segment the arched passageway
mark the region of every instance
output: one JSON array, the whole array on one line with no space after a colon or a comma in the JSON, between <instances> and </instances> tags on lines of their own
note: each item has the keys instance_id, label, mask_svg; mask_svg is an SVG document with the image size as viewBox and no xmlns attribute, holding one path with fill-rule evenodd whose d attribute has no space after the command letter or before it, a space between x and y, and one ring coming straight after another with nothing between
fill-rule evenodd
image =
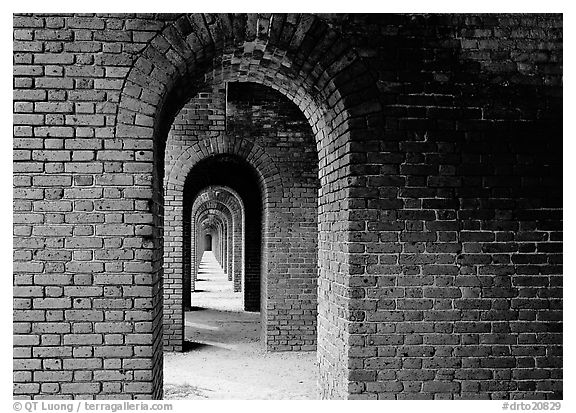
<instances>
[{"instance_id":1,"label":"arched passageway","mask_svg":"<svg viewBox=\"0 0 576 413\"><path fill-rule=\"evenodd\" d=\"M225 271L227 267L227 250L230 233L229 228L233 225L229 210L217 204L210 206L203 204L196 212L193 216L193 222L189 223L187 219L184 219L184 223L191 226L190 236L192 243L189 239L184 241L191 244L190 252L191 256L185 258L186 263L192 262L191 268L185 265L184 284L184 294L188 293L193 290L194 282L194 275L197 271L200 260L204 251L206 251L206 246L202 239L204 235L209 234L212 236L211 250L213 250L216 258ZM192 271L192 274L185 271ZM188 251L185 247L183 251Z\"/></svg>"},{"instance_id":2,"label":"arched passageway","mask_svg":"<svg viewBox=\"0 0 576 413\"><path fill-rule=\"evenodd\" d=\"M192 167L184 186L184 216L192 216L192 208L194 201L203 189L212 186L219 186L228 187L239 195L245 208L245 225L244 242L245 258L244 287L244 303L246 311L260 311L261 272L263 204L263 197L257 172L244 160L236 155L217 155L202 160ZM212 210L200 208L196 210L197 217L195 223L207 211L217 211L218 206L214 204ZM201 250L194 253L196 257L194 271L197 271Z\"/></svg>"},{"instance_id":3,"label":"arched passageway","mask_svg":"<svg viewBox=\"0 0 576 413\"><path fill-rule=\"evenodd\" d=\"M219 187L218 191L206 190L193 201L191 217L184 217L184 243L191 246L192 256L191 266L185 259L184 274L184 294L188 294L191 289L187 285L194 283L194 274L197 269L198 257L197 245L196 241L199 237L197 221L201 215L208 211L222 215L225 223L224 233L222 238L223 248L221 260L224 271L228 274L230 280L241 281L235 279L241 276L243 249L242 241L243 235L243 214L242 205L237 202L235 198L231 198L225 188ZM224 198L226 202L221 199Z\"/></svg>"},{"instance_id":4,"label":"arched passageway","mask_svg":"<svg viewBox=\"0 0 576 413\"><path fill-rule=\"evenodd\" d=\"M398 399L403 398L562 398L562 19L561 15L195 14L16 14L14 23L14 395L20 398L162 398L163 352L183 349L183 189L188 172L197 162L215 155L234 154L248 161L262 176L264 204L262 279L266 282L261 298L268 349L297 349L318 337L319 389L322 398ZM270 128L261 127L257 137L238 127L237 112L256 119L269 109L227 99L242 87L257 89L253 84L274 89L293 103L313 134L300 137L313 146L286 147L287 136L279 132L273 140L298 162L313 153L319 185L290 186L295 169L279 162L266 143ZM316 221L290 221L308 206L290 207L286 199L311 199L310 192L318 195ZM291 241L312 227L319 229L317 258ZM172 157L177 128L204 137ZM187 125L175 122L181 111L197 116ZM204 110L185 107L191 101L211 103ZM311 261L317 266L318 277L310 277ZM225 219L213 230L225 232Z\"/></svg>"},{"instance_id":5,"label":"arched passageway","mask_svg":"<svg viewBox=\"0 0 576 413\"><path fill-rule=\"evenodd\" d=\"M253 83L242 84L234 83L224 88L216 86L201 93L190 100L176 118L168 140L167 162L170 166L167 181L167 197L176 200L166 205L170 224L164 225L170 233L176 233L180 219L184 226L182 236L183 254L169 252L167 260L184 259L183 284L184 308L189 308L188 289L194 285L193 277L201 255L185 252L194 249L196 213L207 207L221 209L229 222L227 245L241 245L233 250L236 257L224 256L225 271L234 279L235 291L243 291L245 309L262 312L264 344L271 350L314 350L316 342L317 211L318 165L310 126L299 110L287 99L273 90ZM267 213L260 218L263 233L261 241L251 242L249 232L249 207L226 180L245 179L224 163L212 176L210 171L196 172L201 165L199 159L208 159L216 155L197 151L205 148L245 160L255 170L255 183L263 197L258 201ZM262 264L262 284L256 283L250 288L250 270ZM198 193L187 191L192 174L201 176ZM250 304L261 297L270 304L260 306ZM177 346L182 333L176 332L174 341L166 345ZM222 190L213 182L225 182L228 190ZM274 287L269 294L264 283L271 283ZM252 197L259 192L255 189L245 192ZM214 195L213 201L208 202L208 193ZM206 123L194 124L191 120L201 120ZM178 202L181 202L183 214L179 213ZM167 322L172 324L174 318L170 317Z\"/></svg>"},{"instance_id":6,"label":"arched passageway","mask_svg":"<svg viewBox=\"0 0 576 413\"><path fill-rule=\"evenodd\" d=\"M227 246L224 258L225 263L224 270L228 274L228 278L234 282L234 291L241 291L244 263L244 206L241 199L237 193L229 187L217 186L211 186L201 191L193 202L190 226L188 226L187 217L183 217L184 227L183 231L184 245L184 254L183 291L186 307L186 297L193 289L198 254L186 254L187 247L196 252L195 241L198 237L196 233L198 215L207 209L217 209L227 216L227 220L230 224L225 241ZM191 264L189 261L187 257L191 257Z\"/></svg>"},{"instance_id":7,"label":"arched passageway","mask_svg":"<svg viewBox=\"0 0 576 413\"><path fill-rule=\"evenodd\" d=\"M171 174L189 169L183 188L183 235L184 251L191 251L191 265L184 263L183 284L184 308L193 310L185 315L185 346L201 344L217 345L210 341L211 336L194 327L200 319L204 326L212 320L203 318L212 310L213 319L229 318L213 311L227 307L231 298L226 291L217 297L215 289L222 288L222 277L206 271L209 256L199 241L209 229L213 235L213 245L222 245L221 250L213 252L242 296L244 310L260 312L261 324L255 327L267 347L274 350L316 350L316 331L317 217L317 160L309 124L293 104L276 92L266 87L249 83L228 85L227 97L226 131L218 131L224 145L218 144L234 154L211 155L197 162L183 156L206 143L205 136L188 125L191 119L197 120L205 107L214 113L221 91L203 92L188 103L176 118L168 142L176 163L168 161ZM270 188L280 196L265 196L267 178L263 178L250 152L265 158L272 169L277 171L279 179ZM265 307L253 305L254 298L270 303ZM315 369L311 358L306 366L302 365L301 371ZM200 273L201 277L197 294L195 276ZM218 325L223 331L234 330L231 326ZM263 210L259 217L255 214L258 204ZM235 259L230 247L243 258ZM270 365L270 371L277 371L277 367ZM314 388L315 378L309 385ZM265 258L277 256L276 260Z\"/></svg>"},{"instance_id":8,"label":"arched passageway","mask_svg":"<svg viewBox=\"0 0 576 413\"><path fill-rule=\"evenodd\" d=\"M165 31L151 43L128 76L127 88L147 89L151 99L147 111L154 127L148 131L155 135L157 178L163 177L165 137L177 111L204 85L217 84L220 80L255 81L279 90L295 103L306 117L316 138L320 181L319 204L320 255L318 260L320 293L318 303L321 349L319 353L321 392L327 395L345 393L345 375L339 371L345 369L347 344L341 332L346 330L340 315L345 309L346 301L339 298L342 291L337 285L345 252L341 248L341 242L347 239L347 211L339 202L347 198L346 163L342 158L351 146L347 146L358 130L366 138L366 123L349 123L353 107L358 117L380 110L372 82L356 53L320 20L313 18L296 19L296 25L266 25L265 31L237 31L227 32L224 26L202 23L193 15L178 20L182 25ZM172 320L164 325L165 349L181 349L182 335L180 328L171 333L173 326L182 325L181 293L178 281L180 269L166 267L165 286L165 319ZM149 132L134 124L129 103L134 99L125 93L121 97L119 117L124 125L119 127L119 134ZM263 191L265 205L283 198L274 194L274 169L266 165L257 165L267 189ZM287 309L263 306L263 319L267 319L269 313L280 318L292 318ZM219 153L223 144L212 138L210 146L198 149L197 153ZM272 262L282 258L271 249L263 263ZM173 62L165 56L202 56L201 59L177 58ZM249 149L247 155L257 162L262 155ZM247 28L265 21L248 22L241 19L237 21ZM316 325L304 324L299 329L311 328L315 337ZM269 347L273 337L282 337L266 333L265 338ZM331 53L326 53L325 44L332 44ZM280 340L274 347L289 347ZM282 221L271 216L270 225ZM266 272L266 283L274 272ZM278 22L285 21L287 16L278 16ZM204 50L205 54L194 53L193 49ZM167 194L171 194L172 186L168 183ZM247 148L228 146L246 152ZM290 34L287 38L282 34L283 29ZM312 293L314 288L302 291ZM156 199L162 204L160 194ZM265 240L275 240L266 235ZM214 22L226 22L217 18Z\"/></svg>"}]
</instances>

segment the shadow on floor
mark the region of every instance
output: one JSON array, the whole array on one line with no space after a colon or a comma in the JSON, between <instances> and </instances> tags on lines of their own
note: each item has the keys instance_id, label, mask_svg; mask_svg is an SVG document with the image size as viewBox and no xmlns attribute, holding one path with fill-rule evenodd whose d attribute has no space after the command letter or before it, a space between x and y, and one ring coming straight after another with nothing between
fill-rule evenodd
<instances>
[{"instance_id":1,"label":"shadow on floor","mask_svg":"<svg viewBox=\"0 0 576 413\"><path fill-rule=\"evenodd\" d=\"M213 346L208 344L196 342L185 340L183 344L183 352L187 352L197 350L204 349L202 348L215 347Z\"/></svg>"}]
</instances>

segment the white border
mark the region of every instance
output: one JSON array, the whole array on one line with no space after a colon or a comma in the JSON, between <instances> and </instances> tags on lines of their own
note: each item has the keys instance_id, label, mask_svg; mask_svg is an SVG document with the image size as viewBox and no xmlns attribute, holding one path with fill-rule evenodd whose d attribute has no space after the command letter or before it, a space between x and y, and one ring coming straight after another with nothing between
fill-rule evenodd
<instances>
[{"instance_id":1,"label":"white border","mask_svg":"<svg viewBox=\"0 0 576 413\"><path fill-rule=\"evenodd\" d=\"M278 2L267 0L200 2L178 0L169 3L113 0L99 0L94 2L64 1L35 1L18 2L3 0L1 7L2 34L1 38L4 62L0 67L2 74L2 124L2 137L0 141L1 193L12 194L12 13L69 12L183 12L306 12L355 13L372 12L395 13L425 12L432 13L448 12L455 13L487 12L496 13L511 12L564 13L564 119L571 119L574 115L573 97L575 92L572 79L574 56L574 2L550 0L511 2L495 0L486 0L481 2L451 1L444 0L388 2L384 0L362 1L358 0L336 3L326 1L296 0ZM388 409L399 409L408 412L425 410L444 413L455 412L461 413L464 408L467 413L501 412L502 401L401 401L375 405L371 402L358 402L352 407L341 402L297 401L280 402L274 401L209 401L205 402L171 401L174 407L173 412L191 412L192 405L215 411L244 411L270 413L271 409L281 412L303 409L346 411L351 408L381 411ZM564 121L564 258L565 290L564 329L564 398L561 411L575 411L573 388L574 384L575 300L570 299L574 289L576 223L574 219L575 198L572 186L576 173L574 125ZM1 318L5 334L0 347L4 356L0 358L0 372L3 411L12 411L12 342L10 333L12 320L12 205L5 194L4 201L0 203L1 255L4 266L4 282L0 288Z\"/></svg>"}]
</instances>

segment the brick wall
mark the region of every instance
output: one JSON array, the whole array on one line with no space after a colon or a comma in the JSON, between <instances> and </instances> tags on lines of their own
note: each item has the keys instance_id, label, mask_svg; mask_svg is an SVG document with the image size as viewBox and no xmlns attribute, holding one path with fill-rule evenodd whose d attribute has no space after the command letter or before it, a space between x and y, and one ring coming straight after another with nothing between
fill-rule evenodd
<instances>
[{"instance_id":1,"label":"brick wall","mask_svg":"<svg viewBox=\"0 0 576 413\"><path fill-rule=\"evenodd\" d=\"M181 214L182 202L173 204L190 171L168 175L164 158L171 122L189 99L226 82L254 82L274 88L297 106L311 126L316 146L318 170L318 351L320 395L325 398L558 398L562 397L562 156L562 17L558 15L175 15L15 15L14 29L14 395L21 398L156 398L162 395L162 314L181 326L182 312L162 307L163 291L178 291L183 267L174 251L183 244L182 232L161 229ZM262 269L267 278L276 274L273 232L284 230L266 210L288 193L278 189L287 171L270 161L275 155L237 125L224 123L226 113L218 112L211 127L235 131L235 145L211 135L205 146L186 151L175 163L228 152L255 165L254 187L264 201L264 234ZM239 102L236 113L248 115L251 102ZM277 308L263 308L263 316L286 314ZM263 285L262 291L273 291L275 286Z\"/></svg>"},{"instance_id":2,"label":"brick wall","mask_svg":"<svg viewBox=\"0 0 576 413\"><path fill-rule=\"evenodd\" d=\"M14 319L14 393L16 397L70 398L74 397L123 398L157 397L161 395L162 366L160 334L161 258L155 251L161 239L150 205L152 198L152 141L134 138L116 139L114 130L121 87L133 61L132 57L164 23L150 16L143 19L129 19L125 16L14 16L14 23Z\"/></svg>"},{"instance_id":3,"label":"brick wall","mask_svg":"<svg viewBox=\"0 0 576 413\"><path fill-rule=\"evenodd\" d=\"M356 254L350 255L354 276L349 280L353 322L350 326L350 388L353 398L558 398L562 396L561 371L562 178L561 81L562 21L556 16L435 16L373 16L370 21L379 32L354 38L363 50L378 83L383 109L380 137L363 143L366 164L358 168L353 190L366 209L356 212L358 225L351 234ZM366 20L351 18L345 31L366 27Z\"/></svg>"}]
</instances>

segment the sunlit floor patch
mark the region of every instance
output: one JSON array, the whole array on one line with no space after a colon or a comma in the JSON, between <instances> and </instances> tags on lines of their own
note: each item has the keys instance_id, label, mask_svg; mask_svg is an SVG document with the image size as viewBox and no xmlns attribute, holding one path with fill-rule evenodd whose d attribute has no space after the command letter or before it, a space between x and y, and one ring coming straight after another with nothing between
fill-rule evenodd
<instances>
[{"instance_id":1,"label":"sunlit floor patch","mask_svg":"<svg viewBox=\"0 0 576 413\"><path fill-rule=\"evenodd\" d=\"M317 399L316 384L317 369L316 352L265 352L260 341L260 314L238 310L231 310L231 289L225 290L223 272L203 273L202 292L193 293L192 298L193 311L185 312L185 338L184 353L164 353L165 399ZM210 279L215 279L214 284L210 284Z\"/></svg>"}]
</instances>

